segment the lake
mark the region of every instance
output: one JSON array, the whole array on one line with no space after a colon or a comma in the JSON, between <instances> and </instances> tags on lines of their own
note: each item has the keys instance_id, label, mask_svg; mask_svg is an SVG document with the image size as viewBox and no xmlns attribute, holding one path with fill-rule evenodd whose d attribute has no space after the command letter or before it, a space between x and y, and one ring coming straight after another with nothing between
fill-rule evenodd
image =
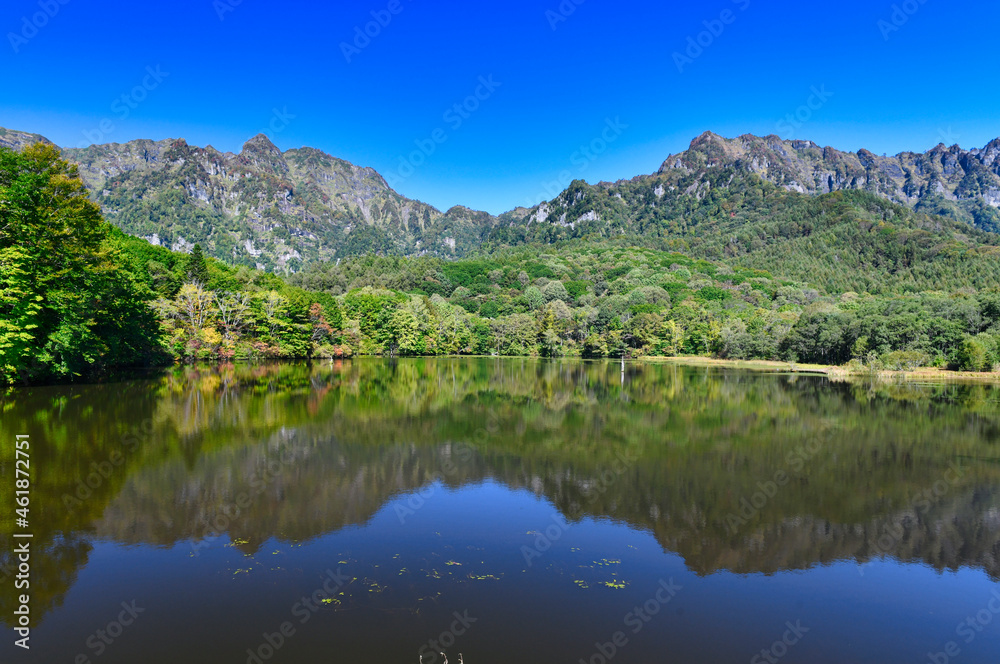
<instances>
[{"instance_id":1,"label":"lake","mask_svg":"<svg viewBox=\"0 0 1000 664\"><path fill-rule=\"evenodd\" d=\"M101 664L323 662L442 663L492 664L502 662L629 662L998 663L1000 651L1000 387L987 385L846 384L818 376L769 374L669 365L483 358L379 360L187 368L116 383L17 389L2 399L0 578L1 662ZM18 593L14 587L14 435L28 434L32 445L30 652L13 646Z\"/></svg>"}]
</instances>

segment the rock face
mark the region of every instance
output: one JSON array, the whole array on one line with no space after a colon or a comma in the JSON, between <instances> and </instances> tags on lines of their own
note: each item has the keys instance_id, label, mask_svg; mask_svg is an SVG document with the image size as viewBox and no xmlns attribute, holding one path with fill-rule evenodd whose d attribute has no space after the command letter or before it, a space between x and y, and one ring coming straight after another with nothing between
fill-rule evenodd
<instances>
[{"instance_id":1,"label":"rock face","mask_svg":"<svg viewBox=\"0 0 1000 664\"><path fill-rule=\"evenodd\" d=\"M28 146L38 142L51 143L48 139L41 135L0 128L0 148L9 148L15 150L20 150Z\"/></svg>"},{"instance_id":2,"label":"rock face","mask_svg":"<svg viewBox=\"0 0 1000 664\"><path fill-rule=\"evenodd\" d=\"M904 152L892 157L880 157L867 150L844 152L806 140L784 140L776 136L759 137L748 134L729 140L708 131L692 141L688 150L668 157L655 174L590 185L578 179L555 198L528 209L518 208L499 216L494 238L503 241L550 241L590 235L609 237L622 234L646 235L652 227L669 228L675 237L685 238L699 205L718 215L717 202L727 200L726 217L736 218L742 210L761 204L760 200L746 198L746 177L759 178L788 191L812 196L847 190L861 190L922 213L947 217L989 232L1000 233L1000 137L983 148L968 150L940 145L925 153Z\"/></svg>"},{"instance_id":3,"label":"rock face","mask_svg":"<svg viewBox=\"0 0 1000 664\"><path fill-rule=\"evenodd\" d=\"M198 243L211 255L229 262L278 271L297 271L306 262L374 252L459 257L480 246L486 238L499 242L552 241L539 227L555 227L559 233L614 235L629 230L619 220L673 215L682 224L686 213L676 201L680 197L697 206L729 183L712 181L710 175L724 169L753 174L790 191L813 196L843 190L862 190L926 213L947 216L989 231L1000 232L1000 138L977 150L940 145L927 152L880 157L867 150L843 152L808 141L744 135L730 140L707 131L692 141L688 150L667 158L657 173L591 187L578 180L553 200L528 209L520 207L498 217L457 205L446 212L396 193L377 172L307 147L282 152L263 133L248 140L237 155L189 145L182 139L139 140L63 150L64 157L78 164L83 178L108 219L127 232L182 251ZM19 149L38 141L51 142L39 135L0 128L0 147ZM603 190L613 202L594 207L593 190ZM534 230L504 231L516 227Z\"/></svg>"},{"instance_id":4,"label":"rock face","mask_svg":"<svg viewBox=\"0 0 1000 664\"><path fill-rule=\"evenodd\" d=\"M482 237L495 220L490 214L457 207L444 213L427 204L401 196L373 169L360 167L310 147L281 152L263 133L248 140L238 154L222 153L212 147L192 147L182 139L144 140L62 149L65 157L78 165L82 177L109 220L127 232L157 244L183 251L199 242L207 253L225 261L282 272L297 271L305 262L379 251L415 255L459 256L480 245ZM39 135L0 129L0 146L19 149L38 141L51 142Z\"/></svg>"},{"instance_id":5,"label":"rock face","mask_svg":"<svg viewBox=\"0 0 1000 664\"><path fill-rule=\"evenodd\" d=\"M949 147L941 144L924 153L903 152L894 156L878 156L863 148L856 152L843 152L805 140L784 140L774 135L763 137L748 135L727 139L707 131L694 140L687 151L667 157L659 171L660 175L676 169L688 171L740 163L763 178L789 190L812 194L818 194L847 189L864 190L916 209L950 216L995 231L996 210L1000 209L1000 137L981 149L964 150L957 145Z\"/></svg>"}]
</instances>

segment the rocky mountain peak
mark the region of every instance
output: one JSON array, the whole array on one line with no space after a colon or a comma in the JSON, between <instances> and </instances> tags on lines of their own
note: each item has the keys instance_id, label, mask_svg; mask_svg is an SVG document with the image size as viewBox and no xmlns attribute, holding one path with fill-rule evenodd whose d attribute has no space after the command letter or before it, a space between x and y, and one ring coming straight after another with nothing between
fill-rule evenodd
<instances>
[{"instance_id":1,"label":"rocky mountain peak","mask_svg":"<svg viewBox=\"0 0 1000 664\"><path fill-rule=\"evenodd\" d=\"M242 147L241 154L252 153L262 153L281 154L281 152L265 133L259 133L246 141Z\"/></svg>"},{"instance_id":2,"label":"rocky mountain peak","mask_svg":"<svg viewBox=\"0 0 1000 664\"><path fill-rule=\"evenodd\" d=\"M287 175L289 171L289 166L279 148L264 134L260 133L245 142L238 156L239 160L243 165L248 166L281 176Z\"/></svg>"},{"instance_id":3,"label":"rocky mountain peak","mask_svg":"<svg viewBox=\"0 0 1000 664\"><path fill-rule=\"evenodd\" d=\"M978 151L985 166L989 167L993 167L1000 163L1000 137L992 141L988 144L980 151Z\"/></svg>"},{"instance_id":4,"label":"rocky mountain peak","mask_svg":"<svg viewBox=\"0 0 1000 664\"><path fill-rule=\"evenodd\" d=\"M64 149L64 157L79 165L82 177L110 220L126 231L168 246L186 246L198 241L209 253L225 260L279 270L297 269L303 262L373 251L455 256L477 248L487 232L503 220L542 219L551 215L534 213L543 207L519 208L498 218L457 205L446 212L396 193L379 173L308 147L282 151L263 133L248 139L237 155L189 145L182 139L146 140ZM714 188L725 187L742 173L751 173L786 190L810 195L857 189L930 213L949 216L985 230L1000 230L1000 137L978 150L940 144L923 153L908 152L882 157L864 148L848 153L807 140L745 134L729 139L708 130L692 140L688 149L668 157L656 174L593 186L624 210L623 186L650 186L649 196L636 199L635 205L664 206L677 195L701 200ZM585 181L575 181L550 204L564 209L553 218L564 228L597 230L623 212L617 209L599 214L587 206ZM20 149L45 137L0 128L0 145Z\"/></svg>"},{"instance_id":5,"label":"rocky mountain peak","mask_svg":"<svg viewBox=\"0 0 1000 664\"><path fill-rule=\"evenodd\" d=\"M804 140L786 140L774 135L759 137L749 134L730 139L706 131L692 141L688 151L669 156L658 171L660 176L674 171L689 172L701 169L739 165L784 188L810 194L820 194L845 189L865 190L896 202L914 206L936 200L934 207L942 213L985 227L991 226L988 217L1000 216L1000 138L992 141L982 149L965 150L958 145L948 146L942 143L923 153L904 152L894 156L879 156L863 147L856 152L844 152Z\"/></svg>"},{"instance_id":6,"label":"rocky mountain peak","mask_svg":"<svg viewBox=\"0 0 1000 664\"><path fill-rule=\"evenodd\" d=\"M30 133L7 129L0 128L0 147L3 147L15 150L21 150L30 145L40 142L48 144L53 144L50 140L45 137L38 134Z\"/></svg>"}]
</instances>

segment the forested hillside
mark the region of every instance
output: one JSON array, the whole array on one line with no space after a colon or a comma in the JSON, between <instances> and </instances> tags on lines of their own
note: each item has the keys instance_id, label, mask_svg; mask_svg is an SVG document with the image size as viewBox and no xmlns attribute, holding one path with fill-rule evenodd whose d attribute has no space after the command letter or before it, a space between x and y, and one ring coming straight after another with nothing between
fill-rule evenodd
<instances>
[{"instance_id":1,"label":"forested hillside","mask_svg":"<svg viewBox=\"0 0 1000 664\"><path fill-rule=\"evenodd\" d=\"M502 251L478 259L449 262L424 258L359 258L297 274L293 283L334 294L343 305L347 329L357 321L353 342L363 353L494 353L504 355L584 356L709 355L734 359L767 359L836 364L857 360L871 366L902 369L934 365L970 370L988 370L1000 361L997 345L1000 332L1000 294L996 289L887 294L823 293L804 282L778 277L765 270L697 259L681 254L614 244L576 241L553 247L536 246Z\"/></svg>"},{"instance_id":2,"label":"forested hillside","mask_svg":"<svg viewBox=\"0 0 1000 664\"><path fill-rule=\"evenodd\" d=\"M458 205L443 213L431 206L398 194L374 169L357 166L311 147L281 151L262 133L248 140L237 154L191 145L182 139L140 140L61 150L63 157L77 166L94 202L99 204L107 220L128 233L178 251L188 251L198 243L207 254L231 265L244 265L283 274L299 270L305 263L367 253L460 256L480 247L483 231L492 225L494 217ZM38 141L49 142L42 136L0 128L0 146L19 150Z\"/></svg>"},{"instance_id":3,"label":"forested hillside","mask_svg":"<svg viewBox=\"0 0 1000 664\"><path fill-rule=\"evenodd\" d=\"M61 159L52 145L38 144L19 152L0 148L0 384L92 379L117 368L166 364L178 358L306 357L324 350L329 338L324 303L336 314L336 303L322 293L308 294L267 273L247 268L234 268L204 257L198 245L190 254L173 252L127 235L104 221L78 176L77 167Z\"/></svg>"},{"instance_id":4,"label":"forested hillside","mask_svg":"<svg viewBox=\"0 0 1000 664\"><path fill-rule=\"evenodd\" d=\"M17 152L0 147L0 362L4 382L77 380L123 366L145 366L173 361L399 355L485 354L590 357L693 355L903 368L934 366L983 372L1000 364L1000 249L997 236L958 221L919 213L868 192L849 190L811 197L770 183L741 165L666 173L611 185L576 182L553 202L502 217L474 256L454 261L432 256L373 255L372 247L356 247L360 255L310 264L286 280L271 272L217 261L199 243L179 253L123 233L101 218L74 165L62 160L54 146L41 144ZM175 145L164 154L181 170L197 160L193 152L174 160ZM152 225L152 213L136 218Z\"/></svg>"},{"instance_id":5,"label":"forested hillside","mask_svg":"<svg viewBox=\"0 0 1000 664\"><path fill-rule=\"evenodd\" d=\"M680 251L699 257L768 270L778 274L807 281L830 292L857 291L884 293L913 290L1000 287L1000 237L955 220L918 213L863 191L842 191L816 196L791 192L764 180L739 165L686 172L679 171L612 184L591 185L577 180L562 195L519 218L508 213L489 237L495 245L513 245L529 242L549 243L572 238L620 238L634 245Z\"/></svg>"},{"instance_id":6,"label":"forested hillside","mask_svg":"<svg viewBox=\"0 0 1000 664\"><path fill-rule=\"evenodd\" d=\"M688 150L668 157L656 173L594 186L578 181L554 199L529 209L519 208L496 217L458 205L444 212L394 191L378 173L308 147L281 151L264 134L250 138L236 154L191 145L182 139L148 140L63 149L63 157L76 164L93 200L113 225L162 246L187 253L194 244L224 262L289 275L311 263L369 254L459 258L500 246L582 237L627 238L631 243L716 260L743 257L746 265L774 265L774 272L810 280L824 288L856 290L951 287L989 278L995 237L983 232L1000 229L1000 138L979 149L938 146L926 152L879 157L866 150L843 152L807 141L745 135L729 140L708 132L693 140ZM0 128L0 147L19 149L46 138ZM972 274L971 281L961 284L963 272Z\"/></svg>"}]
</instances>

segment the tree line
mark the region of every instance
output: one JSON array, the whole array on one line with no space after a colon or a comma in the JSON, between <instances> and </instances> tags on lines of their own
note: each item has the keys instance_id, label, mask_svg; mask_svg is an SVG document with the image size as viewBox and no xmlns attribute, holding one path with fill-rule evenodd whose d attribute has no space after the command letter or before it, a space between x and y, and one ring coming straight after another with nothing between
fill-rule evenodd
<instances>
[{"instance_id":1,"label":"tree line","mask_svg":"<svg viewBox=\"0 0 1000 664\"><path fill-rule=\"evenodd\" d=\"M892 288L837 289L833 280L804 280L812 261L825 261L794 242L768 244L769 251L784 251L776 265L798 264L791 277L774 275L768 263L745 253L713 258L631 244L630 239L585 238L493 248L475 257L451 262L432 257L360 256L313 265L288 279L246 267L231 266L205 256L198 245L185 255L125 234L104 221L75 172L52 147L37 145L19 153L0 149L0 376L5 383L81 379L118 367L161 365L177 361L333 357L360 355L532 355L552 357L621 357L692 355L834 364L854 363L899 369L932 366L974 371L992 370L1000 361L1000 293L991 272L955 278L931 289L932 271L893 240L884 253L922 277L898 280ZM935 262L935 270L969 252L965 248ZM895 239L900 230L887 226L875 231ZM829 221L800 219L817 230ZM843 197L823 205L843 206ZM863 200L884 212L883 203ZM862 230L868 220L854 220Z\"/></svg>"},{"instance_id":2,"label":"tree line","mask_svg":"<svg viewBox=\"0 0 1000 664\"><path fill-rule=\"evenodd\" d=\"M591 357L703 355L732 359L765 359L841 365L852 361L896 370L930 366L985 372L1000 362L1000 291L970 289L882 294L849 292L828 294L801 282L776 277L764 270L606 242L581 241L552 246L525 246L453 263L431 258L365 257L314 267L292 278L294 283L334 295L343 308L346 330L353 331L352 346L364 353L436 354L457 352L526 355Z\"/></svg>"}]
</instances>

